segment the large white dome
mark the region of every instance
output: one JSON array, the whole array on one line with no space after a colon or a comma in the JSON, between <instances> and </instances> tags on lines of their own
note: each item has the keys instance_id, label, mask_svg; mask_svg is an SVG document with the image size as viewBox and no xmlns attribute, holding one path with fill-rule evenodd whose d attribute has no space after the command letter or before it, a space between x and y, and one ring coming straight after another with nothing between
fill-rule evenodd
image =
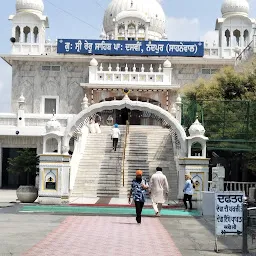
<instances>
[{"instance_id":1,"label":"large white dome","mask_svg":"<svg viewBox=\"0 0 256 256\"><path fill-rule=\"evenodd\" d=\"M44 5L43 0L17 0L16 3L16 10L17 12L25 10L32 10L42 12L44 11Z\"/></svg>"},{"instance_id":2,"label":"large white dome","mask_svg":"<svg viewBox=\"0 0 256 256\"><path fill-rule=\"evenodd\" d=\"M157 0L112 0L105 12L104 19L104 29L107 34L115 30L114 25L113 19L115 19L118 14L127 14L127 18L137 18L131 15L138 15L138 19L142 16L146 17L150 21L150 25L149 30L160 34L164 34L165 30L165 15L161 5ZM131 9L136 11L132 13ZM130 17L128 16L130 13Z\"/></svg>"},{"instance_id":3,"label":"large white dome","mask_svg":"<svg viewBox=\"0 0 256 256\"><path fill-rule=\"evenodd\" d=\"M223 4L222 5L221 10L223 17L228 17L226 16L237 14L241 15L248 16L249 12L249 4L247 0L224 0Z\"/></svg>"}]
</instances>

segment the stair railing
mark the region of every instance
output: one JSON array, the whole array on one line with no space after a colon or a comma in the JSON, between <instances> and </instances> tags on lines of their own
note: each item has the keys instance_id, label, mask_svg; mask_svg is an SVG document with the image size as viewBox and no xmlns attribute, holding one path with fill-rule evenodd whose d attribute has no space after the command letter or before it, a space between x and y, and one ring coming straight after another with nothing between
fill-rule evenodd
<instances>
[{"instance_id":1,"label":"stair railing","mask_svg":"<svg viewBox=\"0 0 256 256\"><path fill-rule=\"evenodd\" d=\"M127 140L129 132L129 122L127 119L126 124L125 136L124 140L123 153L122 169L122 174L123 186L124 188L125 182L125 177L124 179L125 173L125 162L126 152Z\"/></svg>"}]
</instances>

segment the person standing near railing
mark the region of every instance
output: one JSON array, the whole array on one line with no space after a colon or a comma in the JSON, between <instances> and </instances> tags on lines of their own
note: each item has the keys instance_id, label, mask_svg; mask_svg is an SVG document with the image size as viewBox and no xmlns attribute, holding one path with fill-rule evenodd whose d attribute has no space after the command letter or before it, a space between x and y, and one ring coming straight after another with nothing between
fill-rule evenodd
<instances>
[{"instance_id":1,"label":"person standing near railing","mask_svg":"<svg viewBox=\"0 0 256 256\"><path fill-rule=\"evenodd\" d=\"M183 191L184 192L184 196L183 200L185 208L186 211L188 209L187 202L188 200L189 202L189 206L190 206L189 210L192 210L192 196L194 192L194 185L191 177L190 174L186 174L185 177L185 183Z\"/></svg>"},{"instance_id":2,"label":"person standing near railing","mask_svg":"<svg viewBox=\"0 0 256 256\"><path fill-rule=\"evenodd\" d=\"M119 137L121 136L121 133L118 127L118 123L117 125L116 123L112 129L112 133L111 136L113 143L113 150L116 151L117 146Z\"/></svg>"}]
</instances>

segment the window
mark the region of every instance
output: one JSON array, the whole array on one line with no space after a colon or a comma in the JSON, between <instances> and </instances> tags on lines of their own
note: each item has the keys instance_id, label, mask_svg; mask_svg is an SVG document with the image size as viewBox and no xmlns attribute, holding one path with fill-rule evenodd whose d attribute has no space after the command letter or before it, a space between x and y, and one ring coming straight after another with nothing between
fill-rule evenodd
<instances>
[{"instance_id":1,"label":"window","mask_svg":"<svg viewBox=\"0 0 256 256\"><path fill-rule=\"evenodd\" d=\"M54 71L55 71L59 72L60 70L60 66L51 66L51 70Z\"/></svg>"},{"instance_id":2,"label":"window","mask_svg":"<svg viewBox=\"0 0 256 256\"><path fill-rule=\"evenodd\" d=\"M124 36L125 32L125 28L124 25L120 25L118 29L118 31L119 35Z\"/></svg>"},{"instance_id":3,"label":"window","mask_svg":"<svg viewBox=\"0 0 256 256\"><path fill-rule=\"evenodd\" d=\"M202 74L211 74L211 69L203 68L202 69Z\"/></svg>"},{"instance_id":4,"label":"window","mask_svg":"<svg viewBox=\"0 0 256 256\"><path fill-rule=\"evenodd\" d=\"M192 144L191 149L191 156L202 156L202 145L198 142L196 142Z\"/></svg>"},{"instance_id":5,"label":"window","mask_svg":"<svg viewBox=\"0 0 256 256\"><path fill-rule=\"evenodd\" d=\"M15 30L15 38L17 42L20 42L20 39L21 31L19 26L17 26Z\"/></svg>"},{"instance_id":6,"label":"window","mask_svg":"<svg viewBox=\"0 0 256 256\"><path fill-rule=\"evenodd\" d=\"M225 32L226 42L226 46L229 47L230 47L230 31L227 29Z\"/></svg>"},{"instance_id":7,"label":"window","mask_svg":"<svg viewBox=\"0 0 256 256\"><path fill-rule=\"evenodd\" d=\"M42 66L42 71L50 71L51 70L51 66Z\"/></svg>"},{"instance_id":8,"label":"window","mask_svg":"<svg viewBox=\"0 0 256 256\"><path fill-rule=\"evenodd\" d=\"M247 46L249 44L248 37L249 39L249 34L248 30L245 30L244 33L243 38L244 36L244 46Z\"/></svg>"},{"instance_id":9,"label":"window","mask_svg":"<svg viewBox=\"0 0 256 256\"><path fill-rule=\"evenodd\" d=\"M233 33L234 38L235 36L235 41L237 46L240 46L240 38L241 34L239 30L236 29Z\"/></svg>"},{"instance_id":10,"label":"window","mask_svg":"<svg viewBox=\"0 0 256 256\"><path fill-rule=\"evenodd\" d=\"M34 37L34 43L38 43L38 36L39 32L38 27L34 27L33 33Z\"/></svg>"},{"instance_id":11,"label":"window","mask_svg":"<svg viewBox=\"0 0 256 256\"><path fill-rule=\"evenodd\" d=\"M47 114L52 114L57 112L57 108L56 99L54 98L45 98L44 101L44 113Z\"/></svg>"},{"instance_id":12,"label":"window","mask_svg":"<svg viewBox=\"0 0 256 256\"><path fill-rule=\"evenodd\" d=\"M219 70L220 69L211 69L211 74L216 74Z\"/></svg>"},{"instance_id":13,"label":"window","mask_svg":"<svg viewBox=\"0 0 256 256\"><path fill-rule=\"evenodd\" d=\"M52 66L50 65L43 65L42 67L42 71L53 71L57 72L61 71L61 66L57 65Z\"/></svg>"},{"instance_id":14,"label":"window","mask_svg":"<svg viewBox=\"0 0 256 256\"><path fill-rule=\"evenodd\" d=\"M25 26L23 30L24 36L24 42L26 43L30 43L31 41L31 36L30 38L31 33L30 35L31 31L30 29L27 25L26 28Z\"/></svg>"},{"instance_id":15,"label":"window","mask_svg":"<svg viewBox=\"0 0 256 256\"><path fill-rule=\"evenodd\" d=\"M202 74L207 75L214 74L218 72L220 70L218 69L204 68L202 68Z\"/></svg>"}]
</instances>

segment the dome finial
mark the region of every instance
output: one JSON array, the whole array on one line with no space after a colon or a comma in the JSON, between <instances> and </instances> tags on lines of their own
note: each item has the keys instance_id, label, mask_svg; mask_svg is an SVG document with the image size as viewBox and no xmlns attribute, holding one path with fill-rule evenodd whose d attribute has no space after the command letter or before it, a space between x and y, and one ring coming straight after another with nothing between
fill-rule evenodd
<instances>
[{"instance_id":1,"label":"dome finial","mask_svg":"<svg viewBox=\"0 0 256 256\"><path fill-rule=\"evenodd\" d=\"M221 8L222 16L225 18L229 16L238 15L240 15L248 17L249 11L249 4L247 0L224 0L224 1Z\"/></svg>"},{"instance_id":2,"label":"dome finial","mask_svg":"<svg viewBox=\"0 0 256 256\"><path fill-rule=\"evenodd\" d=\"M128 19L133 22L135 26L144 26L149 25L148 32L141 32L144 34L145 40L161 40L165 32L165 27L166 19L164 11L159 1L155 0L141 0L137 1L133 0L112 0L105 11L103 24L106 35L109 36L114 32L115 38L124 37L122 34L123 32L123 22ZM121 29L116 30L116 26ZM154 33L154 36L150 35Z\"/></svg>"},{"instance_id":3,"label":"dome finial","mask_svg":"<svg viewBox=\"0 0 256 256\"><path fill-rule=\"evenodd\" d=\"M205 128L203 126L199 121L198 119L198 115L197 114L195 122L190 126L189 131L190 136L194 137L197 136L204 136L205 132Z\"/></svg>"},{"instance_id":4,"label":"dome finial","mask_svg":"<svg viewBox=\"0 0 256 256\"><path fill-rule=\"evenodd\" d=\"M16 11L19 12L31 10L35 11L40 12L42 13L44 10L44 5L43 0L17 0L16 3Z\"/></svg>"}]
</instances>

